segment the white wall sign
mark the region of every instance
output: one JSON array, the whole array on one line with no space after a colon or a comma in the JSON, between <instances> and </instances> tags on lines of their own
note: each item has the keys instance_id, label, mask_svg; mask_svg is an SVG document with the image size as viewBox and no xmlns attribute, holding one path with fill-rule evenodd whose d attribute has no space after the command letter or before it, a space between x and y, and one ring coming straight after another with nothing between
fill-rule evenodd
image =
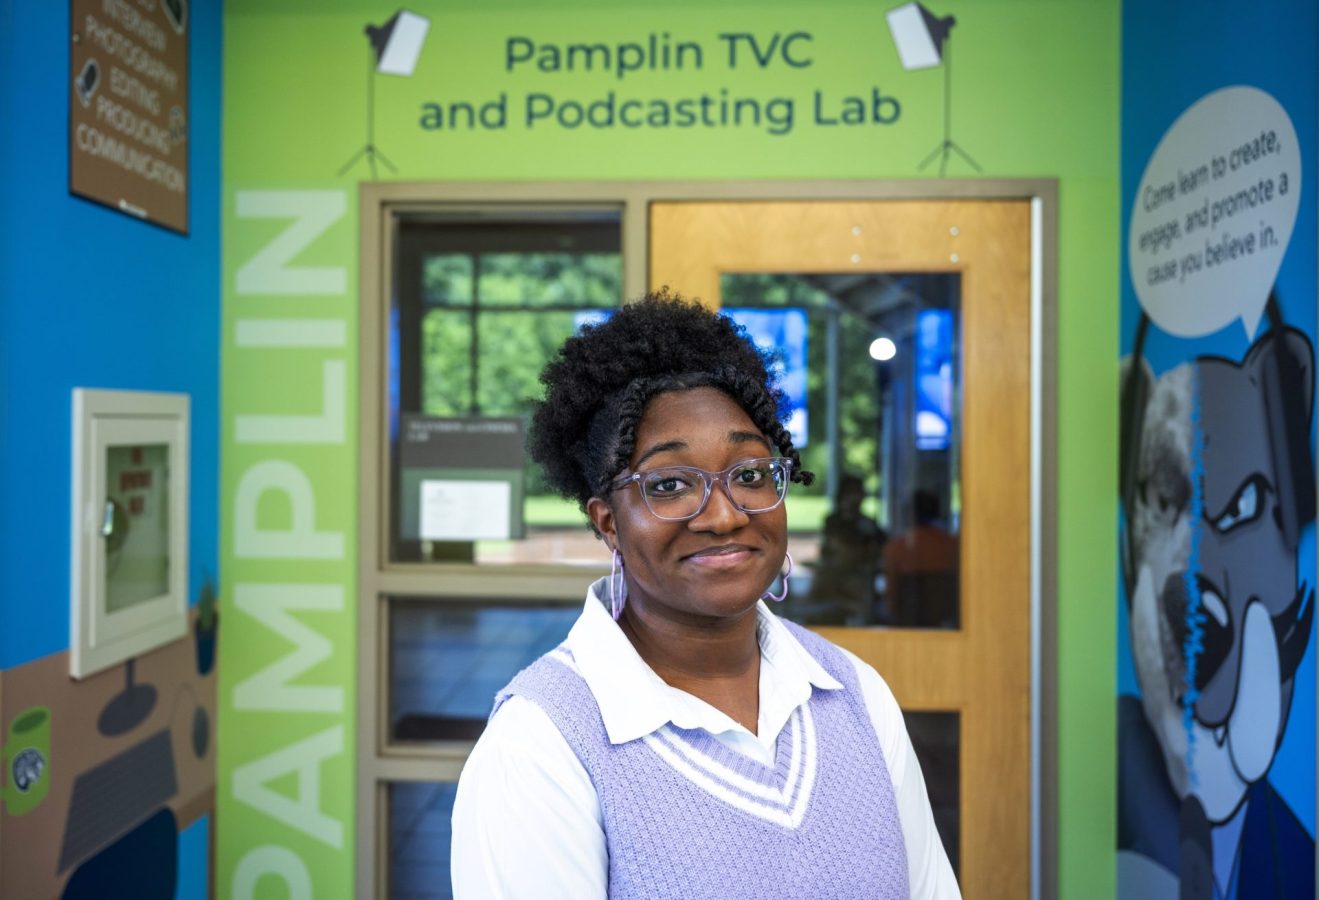
<instances>
[{"instance_id":1,"label":"white wall sign","mask_svg":"<svg viewBox=\"0 0 1319 900\"><path fill-rule=\"evenodd\" d=\"M1239 318L1253 340L1296 221L1301 189L1300 143L1287 112L1270 94L1253 87L1235 86L1208 93L1185 111L1166 132L1148 162L1135 197L1129 231L1129 269L1140 306L1163 331L1179 337L1197 337L1213 333Z\"/></svg>"},{"instance_id":2,"label":"white wall sign","mask_svg":"<svg viewBox=\"0 0 1319 900\"><path fill-rule=\"evenodd\" d=\"M511 484L505 481L424 480L421 485L421 538L425 540L460 541L483 540L508 540L511 536Z\"/></svg>"}]
</instances>

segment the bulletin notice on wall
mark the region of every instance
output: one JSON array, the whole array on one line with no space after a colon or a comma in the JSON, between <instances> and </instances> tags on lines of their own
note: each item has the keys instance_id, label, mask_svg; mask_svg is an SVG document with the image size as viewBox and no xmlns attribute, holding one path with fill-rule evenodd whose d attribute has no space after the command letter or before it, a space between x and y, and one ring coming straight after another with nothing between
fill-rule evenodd
<instances>
[{"instance_id":1,"label":"bulletin notice on wall","mask_svg":"<svg viewBox=\"0 0 1319 900\"><path fill-rule=\"evenodd\" d=\"M70 139L70 192L184 234L188 232L188 0L71 0Z\"/></svg>"}]
</instances>

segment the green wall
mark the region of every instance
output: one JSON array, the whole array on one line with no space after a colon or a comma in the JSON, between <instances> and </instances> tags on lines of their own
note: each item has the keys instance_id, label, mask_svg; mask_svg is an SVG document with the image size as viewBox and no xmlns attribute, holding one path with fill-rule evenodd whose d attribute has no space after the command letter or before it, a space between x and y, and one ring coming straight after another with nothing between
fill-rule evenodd
<instances>
[{"instance_id":1,"label":"green wall","mask_svg":"<svg viewBox=\"0 0 1319 900\"><path fill-rule=\"evenodd\" d=\"M226 7L225 66L222 567L229 613L222 653L218 860L220 896L277 888L267 869L319 896L346 895L352 878L355 614L357 179L369 177L365 163L339 178L338 171L365 139L368 52L362 26L383 22L398 9L389 3L233 0ZM431 18L431 31L413 77L376 79L376 140L403 180L920 178L916 165L941 137L943 72L902 71L884 21L885 4L821 0L815 3L577 2L418 2L409 7ZM1057 178L1060 184L1058 398L1059 612L1060 892L1067 897L1113 897L1115 529L1119 3L1101 0L952 0L937 11L954 14L953 134L992 178ZM528 93L590 103L612 91L622 98L674 100L727 90L729 98L793 99L794 127L777 136L765 125L569 129L543 120L528 129L523 116ZM671 42L692 41L704 51L700 70L544 72L527 63L505 71L505 39L519 35L543 44L642 42L667 32ZM423 129L426 103L487 102L507 94L508 122L501 129ZM846 96L870 97L873 89L901 104L896 122L847 126L814 122L814 93L833 117ZM723 33L751 33L764 46L775 32L810 34L792 45L798 68L778 59L761 69L741 42L737 67L730 67ZM975 175L954 159L948 177Z\"/></svg>"}]
</instances>

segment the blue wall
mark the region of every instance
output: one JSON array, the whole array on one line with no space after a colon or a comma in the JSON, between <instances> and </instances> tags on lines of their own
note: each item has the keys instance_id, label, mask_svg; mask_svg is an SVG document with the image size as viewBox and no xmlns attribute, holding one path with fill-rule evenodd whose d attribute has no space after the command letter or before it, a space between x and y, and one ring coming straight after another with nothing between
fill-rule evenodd
<instances>
[{"instance_id":1,"label":"blue wall","mask_svg":"<svg viewBox=\"0 0 1319 900\"><path fill-rule=\"evenodd\" d=\"M220 0L195 0L191 3L190 96L190 235L181 236L73 196L68 193L68 104L70 5L66 0L3 0L0 4L0 114L5 124L0 146L0 405L0 469L3 473L0 526L0 668L6 669L69 647L71 390L80 387L187 392L192 398L190 597L195 598L204 573L217 572L219 373L219 151L222 15Z\"/></svg>"}]
</instances>

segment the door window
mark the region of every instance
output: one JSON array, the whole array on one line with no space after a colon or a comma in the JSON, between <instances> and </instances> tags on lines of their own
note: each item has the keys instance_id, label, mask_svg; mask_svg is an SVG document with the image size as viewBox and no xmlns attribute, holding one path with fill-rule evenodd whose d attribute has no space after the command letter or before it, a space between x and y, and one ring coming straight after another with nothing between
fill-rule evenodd
<instances>
[{"instance_id":1,"label":"door window","mask_svg":"<svg viewBox=\"0 0 1319 900\"><path fill-rule=\"evenodd\" d=\"M755 332L756 319L748 318L749 333L778 357L784 384L804 381L804 403L790 414L804 467L821 475L812 486L793 485L788 503L790 547L796 567L782 614L808 625L889 626L956 629L959 625L961 491L958 473L961 424L960 276L956 273L794 274L746 273L721 276L721 306L737 319L747 310L793 311L806 320L803 372L794 371L795 345L774 339L785 330Z\"/></svg>"}]
</instances>

